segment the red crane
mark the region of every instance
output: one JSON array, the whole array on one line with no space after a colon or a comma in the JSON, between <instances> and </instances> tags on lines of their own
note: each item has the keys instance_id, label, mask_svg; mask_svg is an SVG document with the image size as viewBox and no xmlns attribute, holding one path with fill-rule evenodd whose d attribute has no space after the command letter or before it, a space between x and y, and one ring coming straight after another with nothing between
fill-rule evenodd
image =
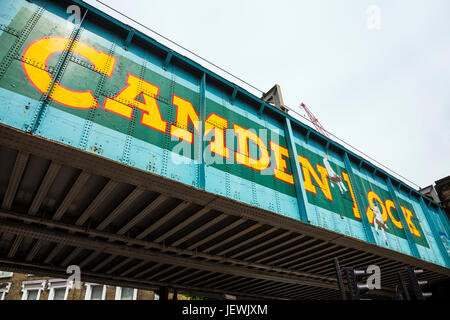
<instances>
[{"instance_id":1,"label":"red crane","mask_svg":"<svg viewBox=\"0 0 450 320\"><path fill-rule=\"evenodd\" d=\"M300 107L302 107L306 112L311 121L314 125L317 131L329 138L330 138L328 134L324 128L319 121L306 106L304 103L301 103Z\"/></svg>"}]
</instances>

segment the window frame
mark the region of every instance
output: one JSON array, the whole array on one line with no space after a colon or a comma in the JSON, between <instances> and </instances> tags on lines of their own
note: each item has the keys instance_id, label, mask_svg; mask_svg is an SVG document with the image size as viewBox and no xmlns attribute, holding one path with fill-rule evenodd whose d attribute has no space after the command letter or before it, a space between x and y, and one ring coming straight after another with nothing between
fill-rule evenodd
<instances>
[{"instance_id":1,"label":"window frame","mask_svg":"<svg viewBox=\"0 0 450 320\"><path fill-rule=\"evenodd\" d=\"M97 286L101 286L103 287L102 296L101 300L105 300L106 296L106 285L103 285L95 283L85 283L86 289L85 299L83 300L93 300L91 299L92 291L92 287Z\"/></svg>"},{"instance_id":2,"label":"window frame","mask_svg":"<svg viewBox=\"0 0 450 320\"><path fill-rule=\"evenodd\" d=\"M5 287L1 288L0 289L0 300L4 300L4 299L6 295L9 291L11 287L12 282L7 282Z\"/></svg>"},{"instance_id":3,"label":"window frame","mask_svg":"<svg viewBox=\"0 0 450 320\"><path fill-rule=\"evenodd\" d=\"M6 278L10 278L13 277L14 273L12 272L4 271L0 271L0 279ZM4 273L10 273L8 274L2 274Z\"/></svg>"},{"instance_id":4,"label":"window frame","mask_svg":"<svg viewBox=\"0 0 450 320\"><path fill-rule=\"evenodd\" d=\"M65 288L64 300L67 300L68 295L69 291L73 286L73 282L65 279L49 279L48 282L47 288L50 290L48 298L48 300L54 300L55 293L55 289L58 289Z\"/></svg>"},{"instance_id":5,"label":"window frame","mask_svg":"<svg viewBox=\"0 0 450 320\"><path fill-rule=\"evenodd\" d=\"M122 289L123 287L116 287L115 298L115 300L123 300L121 299ZM135 288L131 288L129 289L133 289L133 296L132 300L137 300L137 289Z\"/></svg>"},{"instance_id":6,"label":"window frame","mask_svg":"<svg viewBox=\"0 0 450 320\"><path fill-rule=\"evenodd\" d=\"M23 281L22 283L22 287L21 292L22 290L22 295L21 300L28 300L29 291L35 290L39 290L37 296L35 300L39 300L42 292L45 288L46 280L32 280L30 281Z\"/></svg>"}]
</instances>

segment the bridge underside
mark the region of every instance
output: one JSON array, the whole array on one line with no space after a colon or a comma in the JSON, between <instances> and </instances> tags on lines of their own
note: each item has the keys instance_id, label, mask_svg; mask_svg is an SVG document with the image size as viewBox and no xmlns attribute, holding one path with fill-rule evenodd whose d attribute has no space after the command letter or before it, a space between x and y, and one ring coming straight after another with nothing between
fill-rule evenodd
<instances>
[{"instance_id":1,"label":"bridge underside","mask_svg":"<svg viewBox=\"0 0 450 320\"><path fill-rule=\"evenodd\" d=\"M66 267L77 264L81 269L82 281L87 281L146 289L155 289L161 286L175 288L182 292L215 296L227 293L241 298L264 299L339 299L339 295L333 262L333 257L338 257L342 266L365 268L372 263L380 266L383 290L373 292L377 297L392 296L397 281L397 271L404 272L407 265L425 269L421 279L433 282L448 279L450 273L446 268L342 235L209 193L112 161L0 125L0 269L66 278Z\"/></svg>"}]
</instances>

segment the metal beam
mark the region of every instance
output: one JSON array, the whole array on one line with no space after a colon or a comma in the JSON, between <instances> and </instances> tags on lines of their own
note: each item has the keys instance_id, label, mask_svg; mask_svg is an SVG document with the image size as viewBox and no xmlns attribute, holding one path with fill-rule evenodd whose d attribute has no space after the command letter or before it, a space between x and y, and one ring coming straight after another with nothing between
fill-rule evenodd
<instances>
[{"instance_id":1,"label":"metal beam","mask_svg":"<svg viewBox=\"0 0 450 320\"><path fill-rule=\"evenodd\" d=\"M136 239L143 239L149 234L155 230L159 228L165 223L175 216L188 207L191 203L187 201L184 201L167 213L165 214L159 219L148 227L138 235L137 234Z\"/></svg>"},{"instance_id":2,"label":"metal beam","mask_svg":"<svg viewBox=\"0 0 450 320\"><path fill-rule=\"evenodd\" d=\"M83 171L82 171L75 182L72 186L70 190L66 195L64 199L59 206L54 215L52 219L57 221L60 220L70 206L73 201L75 198L77 196L88 180L90 176L87 172Z\"/></svg>"},{"instance_id":3,"label":"metal beam","mask_svg":"<svg viewBox=\"0 0 450 320\"><path fill-rule=\"evenodd\" d=\"M319 241L315 239L310 239L306 241L287 248L283 250L275 252L275 253L270 255L254 261L255 262L259 263L263 263L263 261L269 260L275 257L281 257L275 260L270 260L272 261L268 262L271 265L275 265L277 262L282 261L289 258L294 257L300 254L306 250L309 250L309 248L302 250L297 250L298 248L302 248L306 245L312 242ZM288 256L283 256L282 255L288 252L291 252L292 250L296 250L290 254L286 255Z\"/></svg>"},{"instance_id":4,"label":"metal beam","mask_svg":"<svg viewBox=\"0 0 450 320\"><path fill-rule=\"evenodd\" d=\"M238 92L238 87L236 86L234 86L232 94L230 98L230 103L233 104L234 104L236 96Z\"/></svg>"},{"instance_id":5,"label":"metal beam","mask_svg":"<svg viewBox=\"0 0 450 320\"><path fill-rule=\"evenodd\" d=\"M175 53L171 50L170 49L167 53L165 60L163 63L162 67L164 70L168 70L167 69L171 61L174 54Z\"/></svg>"},{"instance_id":6,"label":"metal beam","mask_svg":"<svg viewBox=\"0 0 450 320\"><path fill-rule=\"evenodd\" d=\"M33 201L28 210L28 214L35 215L38 211L49 190L61 167L61 165L54 162L51 162L49 167L33 199Z\"/></svg>"},{"instance_id":7,"label":"metal beam","mask_svg":"<svg viewBox=\"0 0 450 320\"><path fill-rule=\"evenodd\" d=\"M310 136L312 132L312 129L309 128L308 127L307 132L305 136L305 143L308 144Z\"/></svg>"},{"instance_id":8,"label":"metal beam","mask_svg":"<svg viewBox=\"0 0 450 320\"><path fill-rule=\"evenodd\" d=\"M179 266L173 265L172 265L157 272L152 274L150 277L146 277L147 280L153 279L157 277L157 276L165 273L169 271L174 269L175 268Z\"/></svg>"},{"instance_id":9,"label":"metal beam","mask_svg":"<svg viewBox=\"0 0 450 320\"><path fill-rule=\"evenodd\" d=\"M279 229L274 227L267 230L244 241L240 242L235 245L221 251L216 254L220 255L223 255L238 248L243 246L247 244L255 241L266 236L279 230ZM239 253L241 252L240 250Z\"/></svg>"},{"instance_id":10,"label":"metal beam","mask_svg":"<svg viewBox=\"0 0 450 320\"><path fill-rule=\"evenodd\" d=\"M82 275L83 281L104 284L108 284L116 286L136 288L146 290L156 290L160 286L165 286L174 287L183 292L196 292L202 295L207 295L210 293L223 294L223 292L219 290L211 288L200 288L193 286L187 286L183 284L178 284L174 285L171 283L155 281L149 281L142 279L138 279L111 275L107 275L100 273L85 271ZM0 267L3 269L7 269L16 272L32 273L32 274L63 278L67 277L66 268L55 268L54 266L44 265L38 265L30 263L26 263L16 260L12 262L0 259ZM241 297L264 299L277 299L277 297L271 296L257 295L240 292L227 292L230 294Z\"/></svg>"},{"instance_id":11,"label":"metal beam","mask_svg":"<svg viewBox=\"0 0 450 320\"><path fill-rule=\"evenodd\" d=\"M75 234L83 234L94 241L93 237L97 237L101 239L107 239L107 243L114 241L121 243L125 242L129 246L133 245L144 249L141 250L146 250L150 248L158 249L162 252L166 251L170 251L176 254L202 258L206 260L225 262L236 265L283 273L314 278L322 278L319 276L298 271L286 269L265 265L258 264L254 262L250 262L232 259L200 252L177 248L170 246L165 246L157 243L135 239L131 239L124 236L94 230L90 230L83 227L64 224L65 223L51 221L40 218L32 217L28 215L8 213L0 210L0 216L18 219L23 219L24 221L42 224L60 229L64 229L67 230L69 235ZM58 252L63 249L64 245L58 244L51 254L47 257L46 261L51 261ZM67 244L77 248L70 254L73 256L88 248L81 246ZM329 280L333 278L323 278L323 280Z\"/></svg>"},{"instance_id":12,"label":"metal beam","mask_svg":"<svg viewBox=\"0 0 450 320\"><path fill-rule=\"evenodd\" d=\"M292 265L288 268L301 269L304 267L304 266L309 264L310 265L318 260L324 260L324 259L329 257L330 256L335 256L340 252L347 250L350 250L347 248L340 248L342 249L334 250L326 254L322 254L319 256L315 258L311 259L311 258L304 262L299 264ZM295 263L299 260L302 261L304 259L299 259L297 260L293 260L292 262ZM284 264L285 267L288 264Z\"/></svg>"},{"instance_id":13,"label":"metal beam","mask_svg":"<svg viewBox=\"0 0 450 320\"><path fill-rule=\"evenodd\" d=\"M135 278L140 278L157 268L161 266L163 264L157 263L155 263L155 264L148 268L142 271L136 275L135 274Z\"/></svg>"},{"instance_id":14,"label":"metal beam","mask_svg":"<svg viewBox=\"0 0 450 320\"><path fill-rule=\"evenodd\" d=\"M121 214L137 199L144 193L144 190L140 188L136 187L110 214L95 228L98 230L103 230Z\"/></svg>"},{"instance_id":15,"label":"metal beam","mask_svg":"<svg viewBox=\"0 0 450 320\"><path fill-rule=\"evenodd\" d=\"M204 129L206 118L206 75L207 74L203 73L200 81L199 106L199 129L195 140L194 151L196 156L195 160L197 161L198 165L198 188L204 190L205 188L205 164L204 153L203 151L205 147L205 127Z\"/></svg>"},{"instance_id":16,"label":"metal beam","mask_svg":"<svg viewBox=\"0 0 450 320\"><path fill-rule=\"evenodd\" d=\"M60 265L65 267L68 266L71 261L80 253L85 249L79 248L75 248L60 264Z\"/></svg>"},{"instance_id":17,"label":"metal beam","mask_svg":"<svg viewBox=\"0 0 450 320\"><path fill-rule=\"evenodd\" d=\"M236 289L246 288L245 291L247 291L248 286L254 285L255 283L259 283L264 280L258 279L245 279L247 280L242 280L227 287L226 286L227 290L232 290L234 291Z\"/></svg>"},{"instance_id":18,"label":"metal beam","mask_svg":"<svg viewBox=\"0 0 450 320\"><path fill-rule=\"evenodd\" d=\"M246 257L244 260L248 261L254 259L252 258L256 257L260 256L268 252L271 252L276 250L281 247L288 245L291 243L301 239L305 237L304 235L299 235L284 242L282 242L277 245L269 247L262 251L259 251L255 253L250 256ZM263 257L259 259L262 259L266 257Z\"/></svg>"},{"instance_id":19,"label":"metal beam","mask_svg":"<svg viewBox=\"0 0 450 320\"><path fill-rule=\"evenodd\" d=\"M171 272L171 273L159 279L159 281L167 281L165 280L170 279L174 277L175 277L181 273L187 272L186 271L186 269L184 268L181 269L175 272Z\"/></svg>"},{"instance_id":20,"label":"metal beam","mask_svg":"<svg viewBox=\"0 0 450 320\"><path fill-rule=\"evenodd\" d=\"M306 193L303 182L303 175L300 168L300 162L299 164L298 154L292 129L291 122L288 118L285 118L284 129L287 144L294 182L297 200L299 212L299 220L305 223L310 223L306 207Z\"/></svg>"},{"instance_id":21,"label":"metal beam","mask_svg":"<svg viewBox=\"0 0 450 320\"><path fill-rule=\"evenodd\" d=\"M101 252L97 251L92 251L91 254L82 261L81 260L80 265L79 263L80 268L84 268L85 266L99 255L100 255Z\"/></svg>"},{"instance_id":22,"label":"metal beam","mask_svg":"<svg viewBox=\"0 0 450 320\"><path fill-rule=\"evenodd\" d=\"M137 224L140 221L149 214L156 209L164 202L169 199L164 195L160 195L155 199L145 208L138 214L133 218L124 226L117 232L117 234L122 235L124 234Z\"/></svg>"},{"instance_id":23,"label":"metal beam","mask_svg":"<svg viewBox=\"0 0 450 320\"><path fill-rule=\"evenodd\" d=\"M193 237L198 234L206 230L212 226L213 225L223 220L228 217L224 214L220 214L220 215L203 225L198 228L194 231L189 233L175 241L170 245L175 247L185 242ZM196 247L192 245L188 247L189 251Z\"/></svg>"},{"instance_id":24,"label":"metal beam","mask_svg":"<svg viewBox=\"0 0 450 320\"><path fill-rule=\"evenodd\" d=\"M54 248L45 259L44 262L45 264L49 264L55 257L64 246L65 245L61 243L57 243L55 247ZM42 239L38 239L38 241L40 240Z\"/></svg>"},{"instance_id":25,"label":"metal beam","mask_svg":"<svg viewBox=\"0 0 450 320\"><path fill-rule=\"evenodd\" d=\"M175 264L187 267L200 269L212 272L220 272L235 275L239 275L256 278L285 282L302 283L310 285L334 288L333 279L329 278L326 281L313 279L321 276L311 275L307 278L299 275L293 276L280 273L276 274L272 272L263 271L254 269L250 270L240 267L221 265L214 263L186 258L148 250L120 245L101 240L93 239L54 230L50 230L11 222L5 222L0 227L0 231L16 234L26 234L30 237L51 242L62 243L71 246L94 250L102 250L106 253L111 254L111 257L105 260L93 270L97 271L116 256L122 256L158 262L172 265Z\"/></svg>"},{"instance_id":26,"label":"metal beam","mask_svg":"<svg viewBox=\"0 0 450 320\"><path fill-rule=\"evenodd\" d=\"M200 276L191 278L184 282L187 284L190 284L194 282L196 283L200 281L202 279L207 278L216 273L212 271L204 271Z\"/></svg>"},{"instance_id":27,"label":"metal beam","mask_svg":"<svg viewBox=\"0 0 450 320\"><path fill-rule=\"evenodd\" d=\"M223 275L225 276L224 279L222 279L211 284L211 287L218 288L221 284L228 283L229 283L234 280L231 279L241 278L237 276Z\"/></svg>"},{"instance_id":28,"label":"metal beam","mask_svg":"<svg viewBox=\"0 0 450 320\"><path fill-rule=\"evenodd\" d=\"M226 282L228 281L232 278L234 278L235 277L225 274L219 274L218 276L208 280L207 281L209 287L214 287L214 288L220 283Z\"/></svg>"},{"instance_id":29,"label":"metal beam","mask_svg":"<svg viewBox=\"0 0 450 320\"><path fill-rule=\"evenodd\" d=\"M13 243L12 246L11 246L7 256L9 258L13 258L17 252L20 245L22 241L23 237L23 236L18 234L15 238Z\"/></svg>"},{"instance_id":30,"label":"metal beam","mask_svg":"<svg viewBox=\"0 0 450 320\"><path fill-rule=\"evenodd\" d=\"M435 213L430 213L422 197L419 200L420 205L426 219L428 223L434 238L442 257L444 262L447 267L450 267L450 260L449 255L447 250L444 246L442 242L437 228L435 224L435 222L432 216Z\"/></svg>"},{"instance_id":31,"label":"metal beam","mask_svg":"<svg viewBox=\"0 0 450 320\"><path fill-rule=\"evenodd\" d=\"M262 227L262 225L257 223L237 233L226 238L221 241L217 242L213 245L201 251L207 253L212 251L217 248L226 244L236 239L257 229Z\"/></svg>"},{"instance_id":32,"label":"metal beam","mask_svg":"<svg viewBox=\"0 0 450 320\"><path fill-rule=\"evenodd\" d=\"M225 275L219 273L214 276L207 279L205 279L201 281L196 281L196 285L198 286L205 287L203 286L209 287L210 285L208 284L212 281L219 279L220 279Z\"/></svg>"},{"instance_id":33,"label":"metal beam","mask_svg":"<svg viewBox=\"0 0 450 320\"><path fill-rule=\"evenodd\" d=\"M303 253L308 251L315 250L314 251L306 256L311 255L316 253L316 248L319 248L325 246L329 247L328 243L321 242L317 244L310 247L308 247L302 250L297 251L286 256L283 256L277 259L270 261L270 264L275 265L280 265L280 264L277 263L285 260L288 259L290 260L281 265L283 265L286 263L290 263L292 261L291 259L292 257L296 257L300 255L300 258L304 258L304 254Z\"/></svg>"},{"instance_id":34,"label":"metal beam","mask_svg":"<svg viewBox=\"0 0 450 320\"><path fill-rule=\"evenodd\" d=\"M246 289L248 291L254 292L262 288L266 288L271 286L275 283L273 281L265 280L261 280L257 279L257 282L250 285L248 285L248 283L245 284L248 286ZM239 281L242 282L242 280Z\"/></svg>"},{"instance_id":35,"label":"metal beam","mask_svg":"<svg viewBox=\"0 0 450 320\"><path fill-rule=\"evenodd\" d=\"M351 186L354 191L353 192L358 210L360 214L360 217L367 242L374 244L376 244L375 238L367 216L365 208L369 205L365 202L366 198L365 197L361 197L361 193L356 182L355 176L352 165L349 159L347 152L344 152L344 163L347 171Z\"/></svg>"},{"instance_id":36,"label":"metal beam","mask_svg":"<svg viewBox=\"0 0 450 320\"><path fill-rule=\"evenodd\" d=\"M123 46L124 50L128 50L128 48L131 43L133 37L135 33L135 30L132 28L130 28L130 32L129 30L126 40L125 39L124 44Z\"/></svg>"},{"instance_id":37,"label":"metal beam","mask_svg":"<svg viewBox=\"0 0 450 320\"><path fill-rule=\"evenodd\" d=\"M102 189L100 192L90 204L87 209L83 212L77 220L76 219L75 225L81 226L85 223L87 219L89 219L92 214L97 211L98 207L102 204L106 202L104 201L109 197L111 193L119 184L119 183L112 180L109 180L107 184Z\"/></svg>"},{"instance_id":38,"label":"metal beam","mask_svg":"<svg viewBox=\"0 0 450 320\"><path fill-rule=\"evenodd\" d=\"M412 255L417 258L421 258L415 242L414 241L413 236L410 231L402 209L401 208L400 202L393 186L390 178L388 177L387 176L386 182L390 193L393 198L393 201L399 217L401 221L405 235L411 251Z\"/></svg>"},{"instance_id":39,"label":"metal beam","mask_svg":"<svg viewBox=\"0 0 450 320\"><path fill-rule=\"evenodd\" d=\"M191 277L197 274L205 272L202 270L195 270L194 268L193 271L189 271L193 269L187 269L185 270L188 271L184 276L177 278L179 279L174 280L174 283L182 283L183 280L187 278Z\"/></svg>"},{"instance_id":40,"label":"metal beam","mask_svg":"<svg viewBox=\"0 0 450 320\"><path fill-rule=\"evenodd\" d=\"M183 221L176 226L172 228L158 237L153 241L158 243L162 242L169 237L175 233L183 229L193 222L201 217L210 211L210 209L208 208L202 208L188 218Z\"/></svg>"},{"instance_id":41,"label":"metal beam","mask_svg":"<svg viewBox=\"0 0 450 320\"><path fill-rule=\"evenodd\" d=\"M216 286L216 288L220 289L224 289L228 287L228 288L232 286L233 284L237 283L241 283L243 281L243 277L241 276L232 276L237 279L233 280L231 280L221 285Z\"/></svg>"},{"instance_id":42,"label":"metal beam","mask_svg":"<svg viewBox=\"0 0 450 320\"><path fill-rule=\"evenodd\" d=\"M116 254L111 254L107 257L109 258L104 259L102 262L95 266L92 270L95 272L99 271L100 270L106 265L119 256Z\"/></svg>"},{"instance_id":43,"label":"metal beam","mask_svg":"<svg viewBox=\"0 0 450 320\"><path fill-rule=\"evenodd\" d=\"M450 224L448 219L447 218L446 214L441 206L438 206L438 212L439 210L441 220L443 224L448 237L450 237Z\"/></svg>"},{"instance_id":44,"label":"metal beam","mask_svg":"<svg viewBox=\"0 0 450 320\"><path fill-rule=\"evenodd\" d=\"M284 232L279 235L266 241L262 242L259 243L242 251L238 252L231 256L231 258L236 258L244 255L249 252L254 251L258 249L263 246L269 245L271 243L279 240L288 236L292 234L291 232ZM247 258L243 259L246 260L246 259Z\"/></svg>"},{"instance_id":45,"label":"metal beam","mask_svg":"<svg viewBox=\"0 0 450 320\"><path fill-rule=\"evenodd\" d=\"M17 192L21 179L26 167L29 157L29 153L22 152L18 152L13 169L12 169L10 177L8 182L8 186L5 193L2 204L2 208L8 210L11 208L13 202Z\"/></svg>"},{"instance_id":46,"label":"metal beam","mask_svg":"<svg viewBox=\"0 0 450 320\"><path fill-rule=\"evenodd\" d=\"M120 274L121 276L125 276L140 268L149 263L149 262L144 260L139 263L136 264L132 267L126 270L125 270ZM133 259L128 258L130 262Z\"/></svg>"},{"instance_id":47,"label":"metal beam","mask_svg":"<svg viewBox=\"0 0 450 320\"><path fill-rule=\"evenodd\" d=\"M259 117L261 118L263 114L265 107L265 103L261 103L260 108L258 112Z\"/></svg>"},{"instance_id":48,"label":"metal beam","mask_svg":"<svg viewBox=\"0 0 450 320\"><path fill-rule=\"evenodd\" d=\"M81 171L75 182L63 200L54 214L52 220L59 221L65 213L90 177L90 176L86 171ZM46 259L46 263L48 263L59 253L62 247L59 243L49 254ZM38 248L41 246L42 242L39 238L35 243L32 251L37 252ZM30 261L35 257L29 254L28 261ZM49 228L53 228L50 225Z\"/></svg>"},{"instance_id":49,"label":"metal beam","mask_svg":"<svg viewBox=\"0 0 450 320\"><path fill-rule=\"evenodd\" d=\"M328 243L322 243L321 245L326 247L318 250L315 250L309 254L300 256L301 257L292 260L292 259L284 263L277 265L280 267L286 267L290 265L292 266L295 263L299 261L304 261L302 260L308 259L308 261L310 261L309 257L318 255L321 257L324 255L320 254L324 251L333 250L330 254L334 254L339 251L333 249L337 247L337 245L331 245Z\"/></svg>"}]
</instances>

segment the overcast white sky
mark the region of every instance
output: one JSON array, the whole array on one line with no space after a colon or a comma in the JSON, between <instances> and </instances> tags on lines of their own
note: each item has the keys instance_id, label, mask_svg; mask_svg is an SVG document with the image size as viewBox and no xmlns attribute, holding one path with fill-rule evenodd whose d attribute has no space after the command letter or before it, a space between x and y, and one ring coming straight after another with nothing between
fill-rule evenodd
<instances>
[{"instance_id":1,"label":"overcast white sky","mask_svg":"<svg viewBox=\"0 0 450 320\"><path fill-rule=\"evenodd\" d=\"M230 0L224 1L202 0L127 0L101 0L109 5L233 73L262 90L269 90L276 82L281 86L285 105L298 110L299 102L305 102L327 130L423 188L450 174L450 22L449 18L450 4L448 0L418 1L346 0L310 1L288 0ZM87 2L133 26L134 24L112 12L94 0ZM369 8L373 5L380 9L380 16ZM374 28L379 20L379 29L368 27L368 20ZM159 41L159 37L145 31L149 35ZM173 46L169 45L182 54L187 54Z\"/></svg>"}]
</instances>

